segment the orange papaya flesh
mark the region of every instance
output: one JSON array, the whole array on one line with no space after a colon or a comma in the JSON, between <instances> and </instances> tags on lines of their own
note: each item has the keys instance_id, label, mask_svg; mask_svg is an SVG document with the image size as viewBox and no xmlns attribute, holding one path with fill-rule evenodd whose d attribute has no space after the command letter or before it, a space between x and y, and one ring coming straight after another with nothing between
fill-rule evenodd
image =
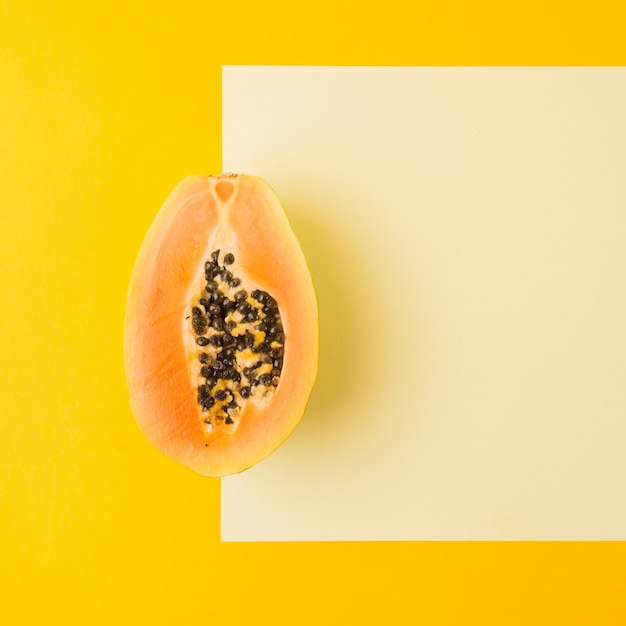
<instances>
[{"instance_id":1,"label":"orange papaya flesh","mask_svg":"<svg viewBox=\"0 0 626 626\"><path fill-rule=\"evenodd\" d=\"M140 249L130 281L125 322L125 367L132 411L144 436L163 454L205 476L222 476L243 471L270 455L289 435L303 416L318 370L318 309L311 277L301 250L276 194L261 178L244 175L222 174L215 176L193 176L182 181L172 192L153 222Z\"/></svg>"}]
</instances>

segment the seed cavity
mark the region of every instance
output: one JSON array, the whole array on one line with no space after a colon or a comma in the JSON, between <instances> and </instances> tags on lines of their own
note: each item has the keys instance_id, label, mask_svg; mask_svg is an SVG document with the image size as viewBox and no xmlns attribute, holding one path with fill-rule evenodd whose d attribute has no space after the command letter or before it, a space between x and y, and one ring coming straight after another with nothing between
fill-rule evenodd
<instances>
[{"instance_id":1,"label":"seed cavity","mask_svg":"<svg viewBox=\"0 0 626 626\"><path fill-rule=\"evenodd\" d=\"M221 250L212 251L204 266L204 280L202 294L192 303L190 319L196 343L201 349L197 354L198 372L200 380L197 390L197 401L201 409L202 422L207 433L222 429L231 432L238 426L243 408L248 401L257 402L272 395L280 383L284 356L285 337L279 309L275 298L265 290L255 289L249 292L241 288L242 280L237 274L235 255L227 251L220 264Z\"/></svg>"}]
</instances>

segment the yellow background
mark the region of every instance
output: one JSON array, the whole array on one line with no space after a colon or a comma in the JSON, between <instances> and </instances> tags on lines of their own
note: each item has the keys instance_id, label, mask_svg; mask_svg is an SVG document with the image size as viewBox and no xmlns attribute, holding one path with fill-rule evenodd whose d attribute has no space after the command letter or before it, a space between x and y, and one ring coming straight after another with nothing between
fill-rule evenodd
<instances>
[{"instance_id":1,"label":"yellow background","mask_svg":"<svg viewBox=\"0 0 626 626\"><path fill-rule=\"evenodd\" d=\"M220 171L220 77L222 64L624 64L623 17L601 1L580 12L570 3L503 8L504 3L430 3L409 13L402 4L318 3L298 8L292 3L130 3L0 2L0 255L2 435L0 441L0 621L9 624L210 623L219 625L325 623L333 624L494 623L580 623L623 624L626 620L626 543L482 543L219 544L219 481L201 478L163 458L142 440L128 408L122 363L122 325L127 282L139 244L155 212L176 182L187 174Z\"/></svg>"}]
</instances>

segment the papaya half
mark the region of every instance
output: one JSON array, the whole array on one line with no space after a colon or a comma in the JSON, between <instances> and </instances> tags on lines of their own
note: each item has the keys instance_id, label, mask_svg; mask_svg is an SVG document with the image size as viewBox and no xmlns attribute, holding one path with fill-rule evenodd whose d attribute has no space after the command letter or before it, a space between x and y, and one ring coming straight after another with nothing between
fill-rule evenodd
<instances>
[{"instance_id":1,"label":"papaya half","mask_svg":"<svg viewBox=\"0 0 626 626\"><path fill-rule=\"evenodd\" d=\"M312 280L303 254L277 196L263 179L246 175L222 174L215 176L192 176L179 183L158 213L141 246L130 280L125 319L125 369L132 410L141 432L163 454L202 475L218 477L243 471L268 456L289 436L303 415L318 372L318 308Z\"/></svg>"}]
</instances>

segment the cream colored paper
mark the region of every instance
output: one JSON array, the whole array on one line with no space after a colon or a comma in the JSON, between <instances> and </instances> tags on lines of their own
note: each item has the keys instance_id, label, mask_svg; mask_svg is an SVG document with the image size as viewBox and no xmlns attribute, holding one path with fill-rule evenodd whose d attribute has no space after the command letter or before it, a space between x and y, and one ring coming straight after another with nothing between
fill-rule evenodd
<instances>
[{"instance_id":1,"label":"cream colored paper","mask_svg":"<svg viewBox=\"0 0 626 626\"><path fill-rule=\"evenodd\" d=\"M249 471L222 480L222 537L224 541L550 539L626 539L626 68L427 68L223 67L223 169L263 176L279 193L307 257L318 292L321 322L321 358L318 382L302 424L274 455Z\"/></svg>"}]
</instances>

